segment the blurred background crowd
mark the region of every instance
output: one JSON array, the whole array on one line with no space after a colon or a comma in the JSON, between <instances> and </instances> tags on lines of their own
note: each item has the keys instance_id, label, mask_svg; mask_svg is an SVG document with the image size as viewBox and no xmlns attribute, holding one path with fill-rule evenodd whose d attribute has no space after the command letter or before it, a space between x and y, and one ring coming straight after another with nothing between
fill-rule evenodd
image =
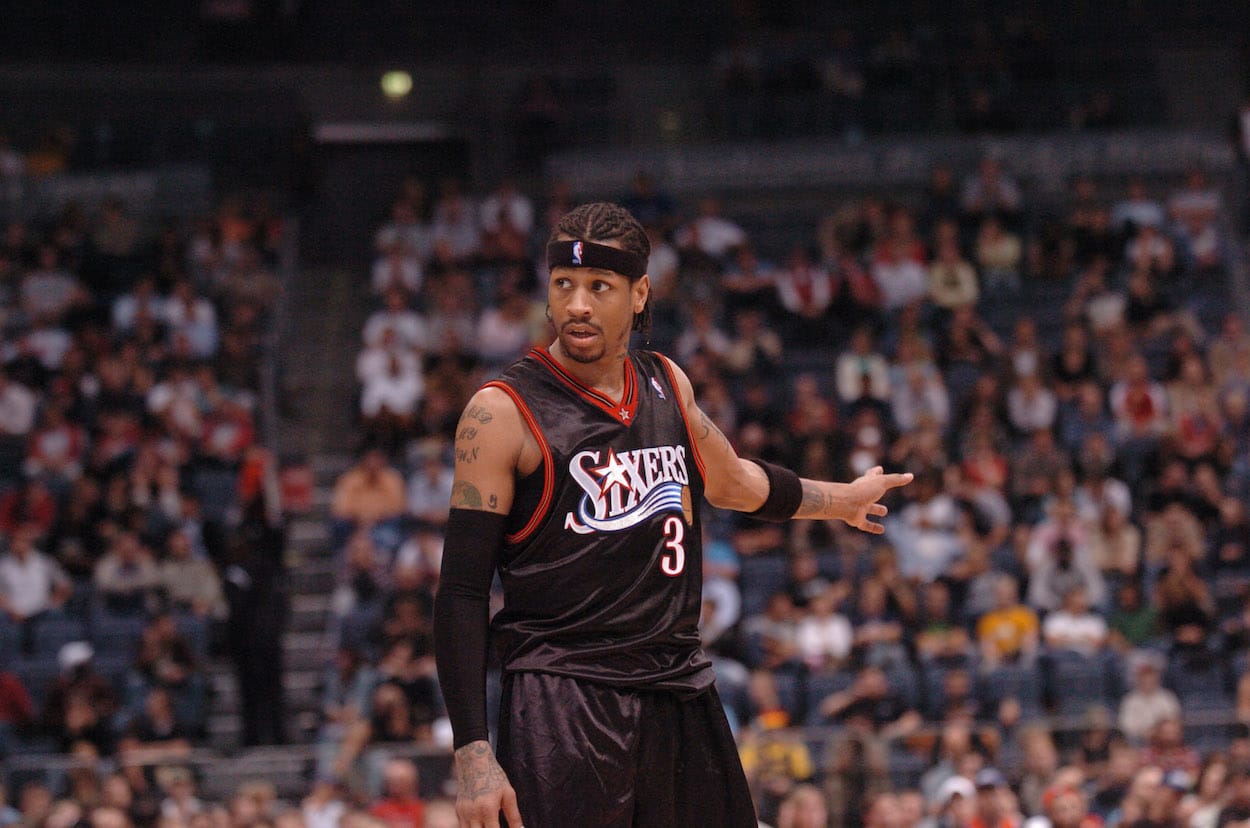
<instances>
[{"instance_id":1,"label":"blurred background crowd","mask_svg":"<svg viewBox=\"0 0 1250 828\"><path fill-rule=\"evenodd\" d=\"M878 464L918 476L894 501L881 538L809 521L780 526L706 509L702 633L763 821L778 828L826 826L1228 826L1250 821L1250 347L1245 296L1250 114L1230 40L1245 10L1207 4L1050 14L874 4L738 4L718 15L654 1L626 17L606 8L579 39L508 1L465 8L242 2L148 15L122 38L87 25L55 26L57 1L15 13L0 35L14 62L0 66L0 649L0 825L30 828L381 828L455 825L448 728L432 659L430 625L451 488L454 426L469 395L529 348L549 345L542 248L557 217L586 200L616 199L640 218L651 238L652 325L635 343L673 356L692 377L699 403L743 453L785 464L812 478L847 480ZM377 89L351 68L397 60L420 43L430 63ZM55 64L81 52L114 63L68 80ZM592 33L624 26L605 64ZM551 48L564 62L536 73L531 54ZM452 51L474 29L471 72Z\"/></svg>"}]
</instances>

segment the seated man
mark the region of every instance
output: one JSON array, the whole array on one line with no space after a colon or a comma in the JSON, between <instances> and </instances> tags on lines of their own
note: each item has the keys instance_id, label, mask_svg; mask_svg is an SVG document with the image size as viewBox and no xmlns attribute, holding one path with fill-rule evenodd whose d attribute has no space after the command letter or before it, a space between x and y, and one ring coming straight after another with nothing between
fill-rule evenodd
<instances>
[{"instance_id":1,"label":"seated man","mask_svg":"<svg viewBox=\"0 0 1250 828\"><path fill-rule=\"evenodd\" d=\"M1089 657L1096 655L1105 648L1108 638L1108 625L1100 615L1091 611L1087 589L1081 586L1073 586L1064 596L1061 607L1047 616L1042 628L1044 640L1049 650L1070 652Z\"/></svg>"},{"instance_id":2,"label":"seated man","mask_svg":"<svg viewBox=\"0 0 1250 828\"><path fill-rule=\"evenodd\" d=\"M143 614L159 585L157 566L150 551L141 542L135 532L123 531L117 535L106 553L96 565L93 578L96 588L110 611L125 615Z\"/></svg>"},{"instance_id":3,"label":"seated man","mask_svg":"<svg viewBox=\"0 0 1250 828\"><path fill-rule=\"evenodd\" d=\"M35 545L40 531L32 524L22 524L13 535L7 553L0 557L0 610L12 621L22 627L26 645L30 643L28 621L46 612L63 606L73 592L70 580L55 560L39 551Z\"/></svg>"}]
</instances>

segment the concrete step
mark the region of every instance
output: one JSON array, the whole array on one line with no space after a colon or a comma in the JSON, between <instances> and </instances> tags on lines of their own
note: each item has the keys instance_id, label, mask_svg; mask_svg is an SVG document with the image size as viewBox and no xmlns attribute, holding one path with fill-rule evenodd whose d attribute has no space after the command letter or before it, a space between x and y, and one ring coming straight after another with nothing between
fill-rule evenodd
<instances>
[{"instance_id":1,"label":"concrete step","mask_svg":"<svg viewBox=\"0 0 1250 828\"><path fill-rule=\"evenodd\" d=\"M328 595L334 588L335 575L337 571L337 562L330 557L314 559L303 559L298 567L289 572L287 578L292 595L305 594L315 594Z\"/></svg>"}]
</instances>

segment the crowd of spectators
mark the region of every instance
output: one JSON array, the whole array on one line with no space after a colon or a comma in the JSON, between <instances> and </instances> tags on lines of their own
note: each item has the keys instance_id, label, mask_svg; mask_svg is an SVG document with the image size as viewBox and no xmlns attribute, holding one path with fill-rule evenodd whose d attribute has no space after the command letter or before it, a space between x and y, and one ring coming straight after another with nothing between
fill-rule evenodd
<instances>
[{"instance_id":1,"label":"crowd of spectators","mask_svg":"<svg viewBox=\"0 0 1250 828\"><path fill-rule=\"evenodd\" d=\"M1220 192L1197 168L1182 181L1074 181L1061 214L1043 212L1001 159L990 157L973 170L938 169L924 193L867 195L812 218L811 233L770 261L715 197L700 198L688 215L644 172L618 198L645 223L652 238L653 346L680 358L704 408L743 453L777 460L819 479L847 479L877 464L917 473L892 510L883 543L832 525L798 522L782 528L715 511L706 519L704 636L763 817L780 825L1008 825L1169 824L1181 812L1200 826L1245 807L1250 766L1247 588L1250 583L1250 409L1250 339L1238 314L1224 314L1231 246ZM558 183L540 206L506 182L477 202L448 182L431 199L423 182L408 180L378 234L371 283L378 307L365 326L359 362L362 455L334 490L332 533L343 563L334 602L340 652L327 674L319 769L330 778L378 773L372 747L394 741L442 744L448 739L429 649L429 611L438 571L457 413L471 391L530 346L548 344L539 252L553 221L575 202Z\"/></svg>"},{"instance_id":2,"label":"crowd of spectators","mask_svg":"<svg viewBox=\"0 0 1250 828\"><path fill-rule=\"evenodd\" d=\"M205 668L211 652L237 661L244 699L245 741L277 741L262 725L275 709L256 709L267 688L246 684L258 603L274 602L263 572L281 565L281 547L259 543L257 525L270 523L272 460L256 441L262 339L280 285L275 274L284 224L262 201L223 200L214 213L190 222L131 214L124 201L112 197L95 206L67 203L56 216L8 215L0 232L0 758L61 753L87 764L99 760L124 769L110 779L77 772L41 775L0 805L0 824L118 824L133 802L156 803L188 825L192 816L180 788L141 771L154 762L178 762L205 740L211 688ZM76 802L52 800L72 789Z\"/></svg>"}]
</instances>

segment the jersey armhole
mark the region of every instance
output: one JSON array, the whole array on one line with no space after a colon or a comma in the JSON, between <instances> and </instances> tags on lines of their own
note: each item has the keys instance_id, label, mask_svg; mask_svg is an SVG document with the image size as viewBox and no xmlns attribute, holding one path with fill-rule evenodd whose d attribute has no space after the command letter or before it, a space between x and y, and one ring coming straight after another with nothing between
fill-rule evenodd
<instances>
[{"instance_id":1,"label":"jersey armhole","mask_svg":"<svg viewBox=\"0 0 1250 828\"><path fill-rule=\"evenodd\" d=\"M661 354L655 355L663 367L674 395L677 407L685 427L693 456L701 479L706 483L706 476L704 463L681 396L681 392L671 362Z\"/></svg>"},{"instance_id":2,"label":"jersey armhole","mask_svg":"<svg viewBox=\"0 0 1250 828\"><path fill-rule=\"evenodd\" d=\"M554 464L551 450L533 414L516 390L503 381L496 380L486 383L483 387L496 388L506 393L514 402L539 446L542 454L543 491L538 505L529 519L517 532L505 535L505 541L512 544L520 542L532 535L548 512L554 493Z\"/></svg>"}]
</instances>

